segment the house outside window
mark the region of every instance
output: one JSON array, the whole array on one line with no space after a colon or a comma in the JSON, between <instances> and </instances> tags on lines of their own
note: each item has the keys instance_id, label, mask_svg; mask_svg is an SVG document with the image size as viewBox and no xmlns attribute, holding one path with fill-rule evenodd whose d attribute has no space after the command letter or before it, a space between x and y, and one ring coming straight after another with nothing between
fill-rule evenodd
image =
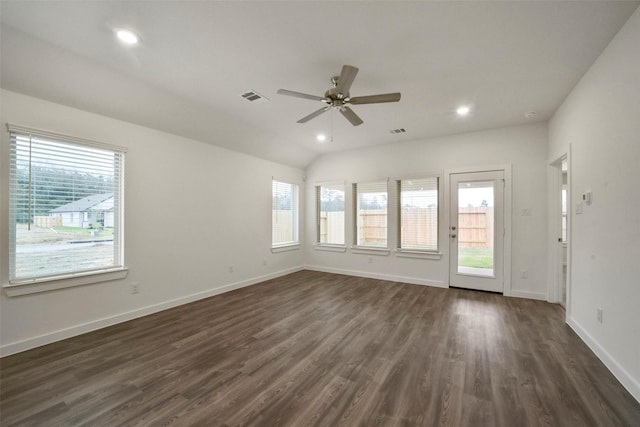
<instances>
[{"instance_id":1,"label":"house outside window","mask_svg":"<svg viewBox=\"0 0 640 427\"><path fill-rule=\"evenodd\" d=\"M325 184L316 186L316 222L317 230L316 243L322 245L345 245L345 192L344 183L339 184Z\"/></svg>"},{"instance_id":2,"label":"house outside window","mask_svg":"<svg viewBox=\"0 0 640 427\"><path fill-rule=\"evenodd\" d=\"M387 180L378 182L358 183L353 183L353 191L355 212L354 225L356 246L362 247L383 248L387 248L388 236L387 238L388 204Z\"/></svg>"},{"instance_id":3,"label":"house outside window","mask_svg":"<svg viewBox=\"0 0 640 427\"><path fill-rule=\"evenodd\" d=\"M299 203L298 196L299 192L298 185L274 180L272 182L272 247L274 248L299 244L298 232L299 216Z\"/></svg>"},{"instance_id":4,"label":"house outside window","mask_svg":"<svg viewBox=\"0 0 640 427\"><path fill-rule=\"evenodd\" d=\"M123 225L122 220L124 148L16 126L7 125L10 135L10 176L9 201L10 231L9 254L9 285L17 285L120 270L124 269L123 256Z\"/></svg>"},{"instance_id":5,"label":"house outside window","mask_svg":"<svg viewBox=\"0 0 640 427\"><path fill-rule=\"evenodd\" d=\"M438 252L438 177L433 178L397 180L398 192L398 212L399 229L398 248L403 250Z\"/></svg>"}]
</instances>

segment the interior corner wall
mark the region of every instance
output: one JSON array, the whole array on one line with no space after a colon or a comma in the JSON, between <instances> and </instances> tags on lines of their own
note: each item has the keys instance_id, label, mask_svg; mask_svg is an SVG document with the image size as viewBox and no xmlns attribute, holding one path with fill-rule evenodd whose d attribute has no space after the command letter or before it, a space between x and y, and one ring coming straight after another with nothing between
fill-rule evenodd
<instances>
[{"instance_id":1,"label":"interior corner wall","mask_svg":"<svg viewBox=\"0 0 640 427\"><path fill-rule=\"evenodd\" d=\"M548 132L546 122L450 136L421 141L405 142L326 155L319 158L307 168L306 194L314 194L314 185L329 181L344 181L346 185L346 199L347 246L353 245L352 228L351 183L388 178L395 179L437 174L443 180L445 170L461 168L479 168L510 164L512 168L512 278L512 295L540 299L547 299L546 229L547 225L546 169ZM308 268L347 274L437 286L448 286L448 241L447 218L440 217L439 246L443 254L440 260L401 258L394 255L393 250L389 256L374 256L353 253L349 248L346 252L321 251L313 247L316 238L315 199L308 196L306 208L307 214L305 260ZM390 242L395 242L393 234L395 226L389 213ZM531 216L522 216L523 210L531 211ZM528 278L522 278L522 271L528 271ZM440 197L441 203L447 199Z\"/></svg>"},{"instance_id":2,"label":"interior corner wall","mask_svg":"<svg viewBox=\"0 0 640 427\"><path fill-rule=\"evenodd\" d=\"M302 170L267 161L214 146L15 93L3 90L0 117L3 126L7 122L127 147L125 170L125 264L130 269L125 280L100 283L17 297L0 296L0 354L6 355L181 304L298 270L303 268L303 250L271 253L271 182L273 177L296 183L303 189ZM2 266L1 282L7 284L8 206L8 134L3 128L2 133L0 234ZM130 288L132 282L139 282L140 294L131 294Z\"/></svg>"},{"instance_id":3,"label":"interior corner wall","mask_svg":"<svg viewBox=\"0 0 640 427\"><path fill-rule=\"evenodd\" d=\"M571 275L568 322L634 396L640 401L640 255L640 9L637 10L586 73L551 119L549 126L549 146L550 158L556 158L571 149L570 169L571 183L570 219L571 223L570 248ZM592 204L582 204L581 195L589 190L592 194ZM602 323L597 322L597 308L603 309Z\"/></svg>"}]
</instances>

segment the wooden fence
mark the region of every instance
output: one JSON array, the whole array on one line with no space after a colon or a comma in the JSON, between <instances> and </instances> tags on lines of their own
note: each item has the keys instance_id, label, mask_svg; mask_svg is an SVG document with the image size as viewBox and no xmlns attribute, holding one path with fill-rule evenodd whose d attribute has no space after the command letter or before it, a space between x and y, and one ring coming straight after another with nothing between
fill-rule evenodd
<instances>
[{"instance_id":1,"label":"wooden fence","mask_svg":"<svg viewBox=\"0 0 640 427\"><path fill-rule=\"evenodd\" d=\"M359 223L361 240L355 244L387 246L387 209L384 210L364 210L360 211L361 218Z\"/></svg>"},{"instance_id":2,"label":"wooden fence","mask_svg":"<svg viewBox=\"0 0 640 427\"><path fill-rule=\"evenodd\" d=\"M469 207L467 208L459 208L458 213L458 238L460 247L493 247L494 233L493 227L494 223L494 207Z\"/></svg>"},{"instance_id":3,"label":"wooden fence","mask_svg":"<svg viewBox=\"0 0 640 427\"><path fill-rule=\"evenodd\" d=\"M345 213L340 211L341 212L320 212L320 243L331 243L344 244L345 234L345 220L344 222Z\"/></svg>"},{"instance_id":4,"label":"wooden fence","mask_svg":"<svg viewBox=\"0 0 640 427\"><path fill-rule=\"evenodd\" d=\"M34 216L34 224L36 227L47 228L58 227L62 226L62 217L58 216Z\"/></svg>"},{"instance_id":5,"label":"wooden fence","mask_svg":"<svg viewBox=\"0 0 640 427\"><path fill-rule=\"evenodd\" d=\"M402 212L402 216L404 224L401 231L402 247L430 247L437 248L438 244L437 240L438 236L438 229L433 225L437 224L438 214L437 208L432 207L430 208L403 208Z\"/></svg>"},{"instance_id":6,"label":"wooden fence","mask_svg":"<svg viewBox=\"0 0 640 427\"><path fill-rule=\"evenodd\" d=\"M272 222L272 235L273 241L278 242L289 242L293 240L293 231L291 227L292 223L292 210L277 210L273 211Z\"/></svg>"},{"instance_id":7,"label":"wooden fence","mask_svg":"<svg viewBox=\"0 0 640 427\"><path fill-rule=\"evenodd\" d=\"M493 221L494 211L493 207L480 207L478 208L459 208L458 227L458 239L461 247L493 247L494 234L493 229ZM434 224L437 218L437 208L414 208L402 210L405 217L405 225L401 232L404 245L430 245L437 246L437 230L433 227L428 227L427 224ZM374 245L385 245L387 240L387 210L364 210L362 214L360 226L360 236L364 236L360 243ZM344 242L345 230L345 216L343 212L322 212L320 219L320 243ZM277 211L273 221L279 223L278 229L281 234L277 237L282 241L288 241L292 237L291 222L291 211Z\"/></svg>"}]
</instances>

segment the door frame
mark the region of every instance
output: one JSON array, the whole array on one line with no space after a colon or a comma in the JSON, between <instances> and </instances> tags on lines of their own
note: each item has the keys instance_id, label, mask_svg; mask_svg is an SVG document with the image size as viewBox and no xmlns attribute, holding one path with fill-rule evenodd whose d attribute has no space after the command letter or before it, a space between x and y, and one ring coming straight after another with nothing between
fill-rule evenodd
<instances>
[{"instance_id":1,"label":"door frame","mask_svg":"<svg viewBox=\"0 0 640 427\"><path fill-rule=\"evenodd\" d=\"M547 297L547 301L554 303L560 303L562 298L562 253L557 241L558 237L561 233L561 223L556 219L561 209L561 198L559 194L562 186L562 160L566 158L567 166L567 232L566 285L565 315L568 320L571 313L571 296L572 234L573 198L571 164L571 147L570 143L567 152L548 162L549 167L551 172L549 176L549 210L548 215L549 243L548 250L550 255L548 261L549 268Z\"/></svg>"},{"instance_id":2,"label":"door frame","mask_svg":"<svg viewBox=\"0 0 640 427\"><path fill-rule=\"evenodd\" d=\"M452 240L448 237L451 224L450 215L451 192L450 183L452 174L484 172L501 171L504 173L505 184L503 198L503 207L504 211L503 218L504 233L503 248L503 276L504 280L503 295L508 296L512 296L511 264L512 214L512 164L497 165L459 168L446 169L444 172L444 217L446 224L446 242L447 271L447 287L450 287L451 277L452 277L450 257Z\"/></svg>"}]
</instances>

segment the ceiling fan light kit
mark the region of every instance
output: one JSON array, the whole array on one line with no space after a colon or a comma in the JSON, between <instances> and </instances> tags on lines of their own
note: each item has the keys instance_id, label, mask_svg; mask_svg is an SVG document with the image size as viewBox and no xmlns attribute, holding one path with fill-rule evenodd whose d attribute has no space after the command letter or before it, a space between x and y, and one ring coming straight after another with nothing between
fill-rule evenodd
<instances>
[{"instance_id":1,"label":"ceiling fan light kit","mask_svg":"<svg viewBox=\"0 0 640 427\"><path fill-rule=\"evenodd\" d=\"M348 65L344 65L340 75L332 77L331 80L333 87L326 91L323 97L283 89L279 89L277 93L283 95L324 102L326 105L297 121L297 123L305 123L331 109L336 109L354 126L358 126L364 122L348 105L356 105L391 102L398 102L402 96L399 92L358 97L351 97L349 91L359 69L353 66Z\"/></svg>"}]
</instances>

